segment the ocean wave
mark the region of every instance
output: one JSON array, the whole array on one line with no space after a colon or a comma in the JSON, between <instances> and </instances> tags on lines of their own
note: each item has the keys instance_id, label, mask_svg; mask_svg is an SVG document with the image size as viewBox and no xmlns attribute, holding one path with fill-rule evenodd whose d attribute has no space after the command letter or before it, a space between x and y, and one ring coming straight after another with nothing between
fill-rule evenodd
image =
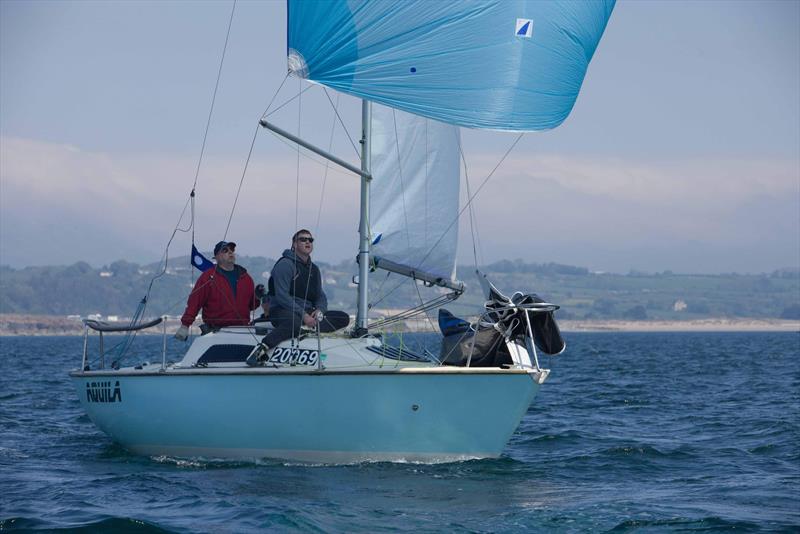
<instances>
[{"instance_id":1,"label":"ocean wave","mask_svg":"<svg viewBox=\"0 0 800 534\"><path fill-rule=\"evenodd\" d=\"M669 470L674 467L673 461L685 462L702 458L697 452L687 445L681 445L673 448L659 447L645 443L632 443L607 446L585 446L577 450L573 449L573 454L563 454L557 459L565 464L584 463L590 463L616 469L641 469L646 467L650 469Z\"/></svg>"},{"instance_id":2,"label":"ocean wave","mask_svg":"<svg viewBox=\"0 0 800 534\"><path fill-rule=\"evenodd\" d=\"M636 444L634 445L622 445L606 449L600 452L601 455L612 456L640 456L645 457L678 459L694 457L694 455L685 450L683 446L668 450L662 450L652 445L646 444Z\"/></svg>"},{"instance_id":3,"label":"ocean wave","mask_svg":"<svg viewBox=\"0 0 800 534\"><path fill-rule=\"evenodd\" d=\"M9 530L9 531L16 530L22 531L27 530L39 530L47 527L46 522L37 519L22 517L11 517L9 518L0 518L0 531Z\"/></svg>"},{"instance_id":4,"label":"ocean wave","mask_svg":"<svg viewBox=\"0 0 800 534\"><path fill-rule=\"evenodd\" d=\"M38 530L46 530L52 532L64 531L76 533L111 532L127 532L139 534L157 533L171 533L179 531L165 528L154 523L134 518L118 517L108 517L84 523L66 525L53 523L42 519L23 517L14 517L6 519L0 519L0 530L17 530L21 531Z\"/></svg>"},{"instance_id":5,"label":"ocean wave","mask_svg":"<svg viewBox=\"0 0 800 534\"><path fill-rule=\"evenodd\" d=\"M237 460L219 458L195 457L180 457L165 455L156 455L148 458L154 462L167 465L172 465L178 468L187 469L224 469L251 468L255 465L274 466L283 464L280 461L267 459Z\"/></svg>"},{"instance_id":6,"label":"ocean wave","mask_svg":"<svg viewBox=\"0 0 800 534\"><path fill-rule=\"evenodd\" d=\"M173 465L178 468L201 469L227 469L261 467L290 467L313 468L329 468L342 467L386 465L432 466L445 465L462 465L474 462L497 461L500 459L471 458L421 461L402 458L398 458L390 460L365 458L360 460L347 462L326 462L298 461L268 458L236 459L213 458L197 456L193 457L177 457L166 455L149 456L150 461L162 464ZM122 454L129 455L137 458L141 458L123 449L117 445L113 446L123 450ZM109 455L116 455L116 452L109 451Z\"/></svg>"},{"instance_id":7,"label":"ocean wave","mask_svg":"<svg viewBox=\"0 0 800 534\"><path fill-rule=\"evenodd\" d=\"M632 532L653 529L657 530L702 531L725 531L730 530L740 532L747 532L762 531L761 526L747 521L734 521L712 516L694 519L690 518L646 519L629 519L618 524L607 532L613 533Z\"/></svg>"},{"instance_id":8,"label":"ocean wave","mask_svg":"<svg viewBox=\"0 0 800 534\"><path fill-rule=\"evenodd\" d=\"M13 460L20 460L25 459L31 457L25 453L18 449L14 448L4 447L0 446L0 458L8 459Z\"/></svg>"},{"instance_id":9,"label":"ocean wave","mask_svg":"<svg viewBox=\"0 0 800 534\"><path fill-rule=\"evenodd\" d=\"M587 435L575 430L568 430L561 432L549 433L543 434L532 431L527 431L519 432L514 438L515 443L522 444L545 444L549 446L565 444L570 444L577 443L587 438Z\"/></svg>"}]
</instances>

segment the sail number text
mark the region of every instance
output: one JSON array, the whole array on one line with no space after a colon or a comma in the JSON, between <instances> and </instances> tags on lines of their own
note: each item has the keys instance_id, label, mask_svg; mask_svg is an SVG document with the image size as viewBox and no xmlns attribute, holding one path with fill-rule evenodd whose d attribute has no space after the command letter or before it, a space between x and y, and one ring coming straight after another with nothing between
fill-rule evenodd
<instances>
[{"instance_id":1,"label":"sail number text","mask_svg":"<svg viewBox=\"0 0 800 534\"><path fill-rule=\"evenodd\" d=\"M286 347L276 347L269 359L269 363L291 364L312 366L317 365L319 358L319 351L315 350Z\"/></svg>"}]
</instances>

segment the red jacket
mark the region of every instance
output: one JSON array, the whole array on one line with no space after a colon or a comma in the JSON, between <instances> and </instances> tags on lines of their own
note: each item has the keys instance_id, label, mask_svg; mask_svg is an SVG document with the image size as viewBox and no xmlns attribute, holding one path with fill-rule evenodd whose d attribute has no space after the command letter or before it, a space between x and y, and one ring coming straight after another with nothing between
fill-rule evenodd
<instances>
[{"instance_id":1,"label":"red jacket","mask_svg":"<svg viewBox=\"0 0 800 534\"><path fill-rule=\"evenodd\" d=\"M248 325L250 321L250 311L258 307L259 303L254 294L254 281L243 267L235 265L238 275L236 296L234 297L232 287L224 275L217 273L217 267L209 269L199 277L188 299L186 310L180 321L185 326L190 327L201 307L203 322L208 325L214 327L241 325Z\"/></svg>"}]
</instances>

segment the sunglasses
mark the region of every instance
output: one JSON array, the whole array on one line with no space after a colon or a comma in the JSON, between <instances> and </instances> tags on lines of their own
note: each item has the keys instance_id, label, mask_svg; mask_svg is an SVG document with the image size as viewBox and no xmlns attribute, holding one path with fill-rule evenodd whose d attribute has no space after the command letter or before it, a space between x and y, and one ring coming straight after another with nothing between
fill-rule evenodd
<instances>
[{"instance_id":1,"label":"sunglasses","mask_svg":"<svg viewBox=\"0 0 800 534\"><path fill-rule=\"evenodd\" d=\"M220 251L222 253L234 253L235 251L235 249L227 247L223 247Z\"/></svg>"},{"instance_id":2,"label":"sunglasses","mask_svg":"<svg viewBox=\"0 0 800 534\"><path fill-rule=\"evenodd\" d=\"M297 240L295 241L302 242L314 243L314 238L312 237L299 237L295 239Z\"/></svg>"}]
</instances>

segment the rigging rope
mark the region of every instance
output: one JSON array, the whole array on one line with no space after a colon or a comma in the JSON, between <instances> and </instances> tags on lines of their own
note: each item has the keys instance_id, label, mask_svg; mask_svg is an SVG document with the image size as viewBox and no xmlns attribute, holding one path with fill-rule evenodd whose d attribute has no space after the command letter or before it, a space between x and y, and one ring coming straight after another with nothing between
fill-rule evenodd
<instances>
[{"instance_id":1,"label":"rigging rope","mask_svg":"<svg viewBox=\"0 0 800 534\"><path fill-rule=\"evenodd\" d=\"M426 311L433 308L427 308L423 307L422 312L425 312L425 317L431 329L431 331L435 331L435 327L431 318ZM426 305L421 295L419 288L419 284L414 281L414 286L421 306ZM455 292L452 293L455 294Z\"/></svg>"},{"instance_id":2,"label":"rigging rope","mask_svg":"<svg viewBox=\"0 0 800 534\"><path fill-rule=\"evenodd\" d=\"M166 245L163 258L164 259L162 271L151 279L150 283L143 301L146 301L149 296L154 281L162 276L166 273L169 258L168 254L169 248L175 236L178 231L185 232L192 231L192 242L194 245L195 197L195 193L209 130L222 71L236 6L236 0L234 0L232 6L231 13L229 18L225 41L221 57L209 112L203 138L202 144L192 188L190 194L173 231ZM179 228L189 204L191 207L191 217L188 226L184 229Z\"/></svg>"},{"instance_id":3,"label":"rigging rope","mask_svg":"<svg viewBox=\"0 0 800 534\"><path fill-rule=\"evenodd\" d=\"M408 247L411 248L410 235L408 231L409 225L407 210L405 184L403 172L402 160L400 154L399 141L399 137L397 128L396 113L394 109L392 109L393 126L398 169L398 174L401 186L401 193L403 213L406 229L406 239ZM412 279L413 284L420 302L421 307L425 304L420 292L418 283ZM426 318L433 330L433 324L426 312ZM427 181L427 150L426 153L426 164L425 169ZM427 148L427 126L425 138ZM427 194L425 200L427 206ZM421 267L422 262L419 263ZM427 230L427 224L425 229ZM427 125L427 120L425 124Z\"/></svg>"},{"instance_id":4,"label":"rigging rope","mask_svg":"<svg viewBox=\"0 0 800 534\"><path fill-rule=\"evenodd\" d=\"M300 176L300 146L297 144L296 172L295 210L295 229L299 229L299 210ZM297 136L299 139L301 132L302 104L302 91L300 91L298 95L298 109ZM298 79L298 87L302 89L302 79Z\"/></svg>"},{"instance_id":5,"label":"rigging rope","mask_svg":"<svg viewBox=\"0 0 800 534\"><path fill-rule=\"evenodd\" d=\"M451 228L460 218L466 208L470 209L470 223L473 245L473 257L477 269L478 261L476 243L477 230L472 202L482 188L486 184L521 138L522 133L514 142L474 194L471 191L466 161L460 141L458 144L460 156L464 165L468 199L466 203L453 220L427 252L417 266L421 266ZM403 203L403 212L406 228L408 225L408 220L405 202L405 187L400 159L399 144L396 121L396 115L393 109L393 119L395 135L395 142L401 186L401 196ZM381 295L381 291L389 276L385 278L380 284L377 298L370 303L370 308L375 307L404 285L405 280L400 282L387 292ZM426 311L426 317L433 329L433 321L427 314L427 310L433 308L425 306L416 280L412 278L417 295L421 303L422 311Z\"/></svg>"},{"instance_id":6,"label":"rigging rope","mask_svg":"<svg viewBox=\"0 0 800 534\"><path fill-rule=\"evenodd\" d=\"M263 115L262 118L265 118L272 115L284 107L300 97L300 96L314 86L310 85L304 89L294 96L277 107L271 111Z\"/></svg>"},{"instance_id":7,"label":"rigging rope","mask_svg":"<svg viewBox=\"0 0 800 534\"><path fill-rule=\"evenodd\" d=\"M514 141L497 164L480 185L477 189L474 194L470 195L465 206L461 208L456 216L442 233L435 243L431 246L426 254L420 262L421 264L431 254L454 224L456 224L465 210L469 207L475 198L492 177L496 171L525 134L525 132L521 132Z\"/></svg>"},{"instance_id":8,"label":"rigging rope","mask_svg":"<svg viewBox=\"0 0 800 534\"><path fill-rule=\"evenodd\" d=\"M337 92L337 104L334 106L326 87L323 86L323 90L329 102L333 108L336 116L339 120L339 121L353 148L357 158L360 159L361 156L352 137L349 132L344 122L338 112L338 108L339 96Z\"/></svg>"},{"instance_id":9,"label":"rigging rope","mask_svg":"<svg viewBox=\"0 0 800 534\"><path fill-rule=\"evenodd\" d=\"M299 231L299 202L300 180L300 146L297 144L296 171L295 211L295 219L294 232ZM297 137L299 138L301 133L302 103L302 90L298 92L298 110ZM295 332L296 322L296 314L291 312L292 320L292 332ZM293 254L294 264L294 272L297 273L297 255ZM306 299L309 285L308 280L306 282L306 293L304 296L304 300ZM302 79L298 78L298 89L302 88ZM310 280L312 270L309 265L308 275ZM302 327L302 321L305 317L301 317L301 323L300 327ZM293 241L292 250L294 250L294 239Z\"/></svg>"},{"instance_id":10,"label":"rigging rope","mask_svg":"<svg viewBox=\"0 0 800 534\"><path fill-rule=\"evenodd\" d=\"M442 233L435 243L431 246L426 254L419 263L421 265L435 249L455 223L456 224L465 210L470 209L470 222L473 240L473 256L477 268L478 262L476 244L477 227L474 221L473 202L482 189L494 175L497 170L522 138L525 132L521 132L509 147L496 165L483 181L474 193L471 194L466 162L460 142L459 149L465 169L465 177L467 188L468 199L465 206L461 208L456 216ZM431 301L432 305L422 304L408 311L377 322L369 327L377 327L392 323L403 319L408 312L413 312L411 316L424 312L429 322L433 326L432 320L427 315L427 311L456 298L452 293ZM403 285L404 281L402 281L379 298L371 303L369 307L373 307L387 298ZM419 299L423 299L415 282L415 286ZM397 135L395 131L395 138L397 143ZM388 275L384 282L388 281Z\"/></svg>"},{"instance_id":11,"label":"rigging rope","mask_svg":"<svg viewBox=\"0 0 800 534\"><path fill-rule=\"evenodd\" d=\"M232 6L224 45L212 98L212 100L208 116L201 148L200 156L198 162L193 186L192 190L195 190L204 153L208 132L209 130L220 80L231 29L236 6L236 0L234 0Z\"/></svg>"},{"instance_id":12,"label":"rigging rope","mask_svg":"<svg viewBox=\"0 0 800 534\"><path fill-rule=\"evenodd\" d=\"M459 297L459 293L452 292L447 294L439 296L427 302L424 302L415 307L397 314L376 321L368 325L368 329L381 328L391 324L409 319L419 314L438 307Z\"/></svg>"},{"instance_id":13,"label":"rigging rope","mask_svg":"<svg viewBox=\"0 0 800 534\"><path fill-rule=\"evenodd\" d=\"M223 241L227 241L227 236L230 226L238 201L245 177L253 151L260 125L257 125L255 130L253 136L242 174L228 220L223 237Z\"/></svg>"},{"instance_id":14,"label":"rigging rope","mask_svg":"<svg viewBox=\"0 0 800 534\"><path fill-rule=\"evenodd\" d=\"M267 118L269 110L272 105L289 77L289 73L287 73L282 81L280 85L272 97L264 112L261 114L261 119Z\"/></svg>"},{"instance_id":15,"label":"rigging rope","mask_svg":"<svg viewBox=\"0 0 800 534\"><path fill-rule=\"evenodd\" d=\"M202 143L192 187L189 197L183 207L177 222L166 244L163 256L163 266L159 272L151 278L144 296L140 302L130 324L132 326L144 316L149 298L154 282L166 273L169 260L169 248L177 232L192 232L192 241L194 245L195 215L195 192L199 177L199 173L203 158L220 81L236 6L236 0L232 4L226 35L217 75ZM132 342L137 332L129 332L121 344L121 348L118 361L124 357ZM188 206L191 206L190 215L190 220L186 228L180 228ZM194 275L193 270L190 276L194 282Z\"/></svg>"},{"instance_id":16,"label":"rigging rope","mask_svg":"<svg viewBox=\"0 0 800 534\"><path fill-rule=\"evenodd\" d=\"M474 207L470 202L469 207L469 218L472 241L473 257L476 270L478 269L478 256L476 244L479 246L479 237L477 227L477 223L474 211ZM465 156L460 142L459 144L459 151L464 168L464 175L467 192L467 198L471 198L470 182L468 174L468 168Z\"/></svg>"},{"instance_id":17,"label":"rigging rope","mask_svg":"<svg viewBox=\"0 0 800 534\"><path fill-rule=\"evenodd\" d=\"M396 118L396 113L394 109L392 109L393 126L398 169L398 174L401 187L401 194L403 213L406 230L406 237L407 245L410 249L410 238L408 230L409 225L405 194L405 183L403 177L403 171L402 162L400 154L399 142Z\"/></svg>"},{"instance_id":18,"label":"rigging rope","mask_svg":"<svg viewBox=\"0 0 800 534\"><path fill-rule=\"evenodd\" d=\"M238 201L249 164L251 158L258 133L260 129L260 124L258 124L255 129L246 160L245 164L235 197L223 236L223 240L227 240L227 236L238 202ZM262 118L266 117L267 113L272 105L289 76L288 72L272 97L264 112L262 114ZM193 244L194 242L194 235L193 237Z\"/></svg>"},{"instance_id":19,"label":"rigging rope","mask_svg":"<svg viewBox=\"0 0 800 534\"><path fill-rule=\"evenodd\" d=\"M406 283L406 280L402 280L390 290L383 295L378 299L374 301L370 304L370 307L373 307L380 303L384 300L390 296L398 289L403 286L404 283ZM387 277L381 285L381 289L387 280L388 281L389 276L387 274Z\"/></svg>"},{"instance_id":20,"label":"rigging rope","mask_svg":"<svg viewBox=\"0 0 800 534\"><path fill-rule=\"evenodd\" d=\"M323 207L323 203L325 196L325 191L330 165L330 161L326 159L325 162L325 168L320 196L320 201L317 213L317 217L314 228L314 232L318 234L321 215ZM336 116L332 122L331 131L328 146L328 152L331 152L334 136L336 123L335 118L338 117L338 113L339 95L337 94L336 104L334 106L334 111Z\"/></svg>"}]
</instances>

